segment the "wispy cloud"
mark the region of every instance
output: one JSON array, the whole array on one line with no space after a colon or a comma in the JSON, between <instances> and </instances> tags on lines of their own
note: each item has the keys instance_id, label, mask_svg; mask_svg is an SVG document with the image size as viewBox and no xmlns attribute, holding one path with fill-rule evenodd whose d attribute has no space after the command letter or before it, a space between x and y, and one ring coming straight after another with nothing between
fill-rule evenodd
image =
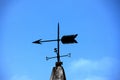
<instances>
[{"instance_id":1,"label":"wispy cloud","mask_svg":"<svg viewBox=\"0 0 120 80\"><path fill-rule=\"evenodd\" d=\"M109 80L107 78L98 76L90 76L84 79L85 80Z\"/></svg>"},{"instance_id":2,"label":"wispy cloud","mask_svg":"<svg viewBox=\"0 0 120 80\"><path fill-rule=\"evenodd\" d=\"M20 75L22 76L18 75L14 75L11 79L12 80L33 80L31 79L29 78L31 77L24 75Z\"/></svg>"},{"instance_id":3,"label":"wispy cloud","mask_svg":"<svg viewBox=\"0 0 120 80\"><path fill-rule=\"evenodd\" d=\"M108 57L105 57L97 60L93 60L81 58L81 59L73 61L71 64L71 67L69 67L73 70L88 70L86 71L91 70L105 70L112 69L116 63L117 62L116 59Z\"/></svg>"},{"instance_id":4,"label":"wispy cloud","mask_svg":"<svg viewBox=\"0 0 120 80\"><path fill-rule=\"evenodd\" d=\"M94 60L90 59L86 59L82 58L77 60L75 60L72 62L71 63L69 68L70 70L68 71L71 71L70 75L74 74L75 75L80 75L78 79L77 77L76 80L81 80L79 79L86 80L113 80L109 78L109 77L113 78L114 76L115 75L118 73L114 71L118 71L114 69L118 68L115 66L118 66L118 60L116 58L108 57L102 57L104 58ZM113 76L111 76L112 74Z\"/></svg>"}]
</instances>

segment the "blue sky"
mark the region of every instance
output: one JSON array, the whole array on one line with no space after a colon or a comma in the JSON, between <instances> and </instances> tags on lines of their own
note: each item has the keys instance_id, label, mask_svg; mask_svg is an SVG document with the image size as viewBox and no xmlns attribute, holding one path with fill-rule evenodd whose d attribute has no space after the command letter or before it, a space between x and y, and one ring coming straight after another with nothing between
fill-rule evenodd
<instances>
[{"instance_id":1,"label":"blue sky","mask_svg":"<svg viewBox=\"0 0 120 80\"><path fill-rule=\"evenodd\" d=\"M66 74L67 80L120 80L119 74L120 74L119 66L120 62L119 56L120 50L119 51L120 43L120 27L119 29L120 23L120 0L0 0L0 35L1 39L0 44L0 76L1 80L41 80L41 79L45 80L49 80L51 73L52 69L55 65L56 59L54 59L47 61L45 59L46 56L56 56L53 50L56 46L55 42L48 43L44 43L41 45L32 44L32 41L39 39L47 40L48 39L56 39L57 35L57 23L60 22L60 38L64 35L75 34L77 33L78 35L76 39L78 42L78 44L74 44L64 45L61 43L60 53L63 54L71 53L73 57L69 58L61 58L61 61L63 61L63 65Z\"/></svg>"}]
</instances>

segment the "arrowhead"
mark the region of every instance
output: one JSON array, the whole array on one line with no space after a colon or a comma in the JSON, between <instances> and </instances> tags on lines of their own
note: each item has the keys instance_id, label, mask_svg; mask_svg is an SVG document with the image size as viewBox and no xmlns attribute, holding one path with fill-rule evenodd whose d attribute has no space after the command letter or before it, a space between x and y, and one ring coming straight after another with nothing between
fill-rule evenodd
<instances>
[{"instance_id":1,"label":"arrowhead","mask_svg":"<svg viewBox=\"0 0 120 80\"><path fill-rule=\"evenodd\" d=\"M40 40L35 40L37 41L31 42L37 44L41 44Z\"/></svg>"}]
</instances>

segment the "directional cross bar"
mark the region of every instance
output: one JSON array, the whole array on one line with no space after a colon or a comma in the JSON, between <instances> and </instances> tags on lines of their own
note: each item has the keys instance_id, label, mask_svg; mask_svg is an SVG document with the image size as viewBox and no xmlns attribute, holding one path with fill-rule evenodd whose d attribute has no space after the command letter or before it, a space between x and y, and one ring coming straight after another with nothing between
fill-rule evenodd
<instances>
[{"instance_id":1,"label":"directional cross bar","mask_svg":"<svg viewBox=\"0 0 120 80\"><path fill-rule=\"evenodd\" d=\"M71 57L71 53L69 53L65 55L61 55L60 57ZM57 56L51 57L47 57L46 55L46 60L53 59L53 58L57 58Z\"/></svg>"}]
</instances>

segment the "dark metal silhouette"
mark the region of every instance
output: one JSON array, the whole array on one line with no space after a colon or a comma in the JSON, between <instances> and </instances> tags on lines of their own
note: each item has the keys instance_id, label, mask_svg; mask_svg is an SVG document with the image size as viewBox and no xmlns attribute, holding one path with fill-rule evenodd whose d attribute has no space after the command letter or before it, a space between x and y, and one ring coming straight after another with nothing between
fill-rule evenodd
<instances>
[{"instance_id":1,"label":"dark metal silhouette","mask_svg":"<svg viewBox=\"0 0 120 80\"><path fill-rule=\"evenodd\" d=\"M58 24L58 29L57 42L57 50L58 48L57 53L57 61L60 62L60 58L59 47L59 43L60 45L59 40L60 40L59 35L60 34L59 29L59 22Z\"/></svg>"},{"instance_id":2,"label":"dark metal silhouette","mask_svg":"<svg viewBox=\"0 0 120 80\"><path fill-rule=\"evenodd\" d=\"M41 41L42 39L38 40L37 40L31 43L40 44L42 44L42 42L47 42L58 41L58 40L47 40ZM59 40L59 41L60 41L61 40Z\"/></svg>"},{"instance_id":3,"label":"dark metal silhouette","mask_svg":"<svg viewBox=\"0 0 120 80\"><path fill-rule=\"evenodd\" d=\"M61 38L62 43L65 44L77 43L77 41L75 39L77 35L77 34L73 35L66 35Z\"/></svg>"},{"instance_id":4,"label":"dark metal silhouette","mask_svg":"<svg viewBox=\"0 0 120 80\"><path fill-rule=\"evenodd\" d=\"M48 42L57 41L58 45L58 54L59 52L59 41L60 41L64 44L65 44L77 43L78 42L74 39L76 38L78 34L72 35L64 35L60 40L59 35L59 22L58 24L58 32L57 39L53 40L46 40L42 41L42 39L37 40L31 43L40 44L42 44L42 42Z\"/></svg>"},{"instance_id":5,"label":"dark metal silhouette","mask_svg":"<svg viewBox=\"0 0 120 80\"><path fill-rule=\"evenodd\" d=\"M64 73L64 68L62 66L63 62L60 61L60 57L68 57L66 56L70 57L72 55L70 53L65 55L60 55L60 41L64 44L69 44L76 43L78 42L74 39L77 37L77 34L73 35L64 35L60 40L60 37L58 36L60 36L59 23L58 24L57 37L57 39L53 40L43 40L42 42L42 39L37 40L31 43L40 44L43 42L48 42L57 41L57 48L54 48L54 52L58 55L57 56L51 57L46 57L46 60L53 59L53 58L57 58L57 61L55 67L53 67L52 73L50 79L51 80L66 80L65 71Z\"/></svg>"},{"instance_id":6,"label":"dark metal silhouette","mask_svg":"<svg viewBox=\"0 0 120 80\"><path fill-rule=\"evenodd\" d=\"M60 57L61 57L65 57L69 55L64 55L60 56L60 52L59 54L60 50L59 48L60 44L60 41L64 44L69 44L76 43L78 42L74 39L76 38L78 34L70 35L65 35L60 39L59 37L60 33L59 30L60 32L59 27L59 22L58 24L57 37L57 39L53 40L44 40L42 41L42 39L37 40L31 43L40 44L42 44L42 42L49 42L57 41L57 49L56 47L54 53L56 50L57 56L53 57L46 57L46 61L47 60L54 58L57 58L57 62L60 62Z\"/></svg>"}]
</instances>

